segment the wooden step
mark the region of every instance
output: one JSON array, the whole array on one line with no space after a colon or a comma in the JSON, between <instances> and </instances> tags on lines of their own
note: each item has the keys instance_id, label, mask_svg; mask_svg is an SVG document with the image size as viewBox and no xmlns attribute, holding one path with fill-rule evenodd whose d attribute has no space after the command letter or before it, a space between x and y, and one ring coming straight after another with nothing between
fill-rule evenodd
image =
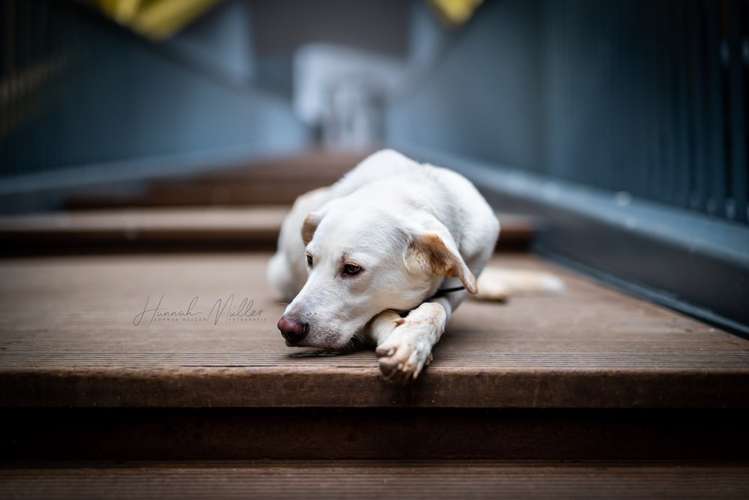
<instances>
[{"instance_id":1,"label":"wooden step","mask_svg":"<svg viewBox=\"0 0 749 500\"><path fill-rule=\"evenodd\" d=\"M7 256L102 253L228 251L244 251L273 250L276 246L280 227L289 207L267 206L263 207L210 207L170 209L131 209L65 212L8 216L0 216L0 254ZM529 248L534 234L534 225L529 218L511 214L497 214L502 222L502 234L497 249L503 251L515 251Z\"/></svg>"},{"instance_id":2,"label":"wooden step","mask_svg":"<svg viewBox=\"0 0 749 500\"><path fill-rule=\"evenodd\" d=\"M215 168L208 172L174 178L163 178L149 181L143 191L125 193L107 186L88 189L69 197L65 204L66 208L76 210L94 210L118 208L213 206L247 206L290 205L299 195L314 189L332 184L364 158L368 152L354 153L313 150L301 153L255 160L246 165Z\"/></svg>"},{"instance_id":3,"label":"wooden step","mask_svg":"<svg viewBox=\"0 0 749 500\"><path fill-rule=\"evenodd\" d=\"M501 255L492 264L513 268L545 270L562 276L569 288L563 295L516 297L507 305L470 302L460 307L436 351L434 363L413 386L397 387L381 381L372 351L325 358L285 346L274 325L284 306L274 300L263 280L268 253L242 254L177 254L0 259L0 455L0 459L103 460L426 458L577 459L748 459L747 396L749 385L749 342L676 313L603 287L581 276L527 255ZM152 321L138 315L161 300L161 311L176 314ZM209 312L217 303L227 307L218 316ZM180 315L194 299L191 317Z\"/></svg>"},{"instance_id":4,"label":"wooden step","mask_svg":"<svg viewBox=\"0 0 749 500\"><path fill-rule=\"evenodd\" d=\"M354 407L604 408L745 407L749 377L749 342L666 309L614 292L574 273L526 255L496 257L494 264L511 268L547 270L563 277L569 290L558 296L517 297L507 305L471 302L460 308L435 354L437 358L421 380L406 390L382 383L373 352L331 357L310 357L285 346L274 326L284 307L275 301L264 279L268 254L104 256L0 260L0 349L0 404L7 407ZM137 314L161 300L161 310L176 316L151 323L147 313L139 324ZM192 310L199 315L183 321L178 315L196 298ZM228 307L217 319L209 310L230 300Z\"/></svg>"},{"instance_id":5,"label":"wooden step","mask_svg":"<svg viewBox=\"0 0 749 500\"><path fill-rule=\"evenodd\" d=\"M217 499L245 498L283 499L294 498L350 498L499 499L526 499L607 498L611 499L656 498L742 499L749 497L749 466L741 464L699 463L574 463L540 462L442 461L433 460L416 462L326 461L187 463L84 464L0 469L0 498L107 498L170 499L208 498Z\"/></svg>"},{"instance_id":6,"label":"wooden step","mask_svg":"<svg viewBox=\"0 0 749 500\"><path fill-rule=\"evenodd\" d=\"M147 251L172 252L273 250L276 245L281 224L288 209L283 207L226 208L215 207L175 209L131 209L67 212L10 216L0 216L0 240L5 255L35 255L101 253L127 253Z\"/></svg>"}]
</instances>

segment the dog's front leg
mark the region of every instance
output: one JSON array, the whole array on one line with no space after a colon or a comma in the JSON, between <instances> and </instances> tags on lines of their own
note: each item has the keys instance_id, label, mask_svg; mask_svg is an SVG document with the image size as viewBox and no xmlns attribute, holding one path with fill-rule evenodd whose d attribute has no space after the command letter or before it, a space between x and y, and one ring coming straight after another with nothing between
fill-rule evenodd
<instances>
[{"instance_id":1,"label":"dog's front leg","mask_svg":"<svg viewBox=\"0 0 749 500\"><path fill-rule=\"evenodd\" d=\"M389 311L383 312L374 319L370 327L370 334L377 345L376 352L379 359L379 366L383 376L387 380L392 382L403 383L417 378L423 368L432 361L432 348L440 339L445 329L448 318L447 310L450 306L439 301L426 302L410 312L405 318L400 318L395 312Z\"/></svg>"}]
</instances>

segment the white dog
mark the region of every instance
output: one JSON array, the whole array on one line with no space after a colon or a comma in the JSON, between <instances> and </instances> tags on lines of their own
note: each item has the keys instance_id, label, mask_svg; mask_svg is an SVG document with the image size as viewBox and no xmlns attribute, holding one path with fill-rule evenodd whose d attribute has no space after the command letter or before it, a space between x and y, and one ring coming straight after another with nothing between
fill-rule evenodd
<instances>
[{"instance_id":1,"label":"white dog","mask_svg":"<svg viewBox=\"0 0 749 500\"><path fill-rule=\"evenodd\" d=\"M269 263L268 280L281 296L290 302L277 326L289 346L311 346L337 350L365 341L375 345L381 371L386 379L396 381L415 379L431 358L432 347L439 341L451 316L467 295L477 293L477 279L493 253L499 232L499 223L491 207L469 181L453 171L416 162L392 150L383 150L368 157L334 185L307 193L298 199L282 225L277 252ZM500 297L507 292L506 287L498 285L487 291L488 296Z\"/></svg>"}]
</instances>

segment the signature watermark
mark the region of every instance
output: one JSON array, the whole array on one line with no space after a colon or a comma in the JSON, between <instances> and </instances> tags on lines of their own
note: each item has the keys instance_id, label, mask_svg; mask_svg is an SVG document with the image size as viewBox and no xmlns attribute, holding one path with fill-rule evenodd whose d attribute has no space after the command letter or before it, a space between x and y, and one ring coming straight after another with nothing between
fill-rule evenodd
<instances>
[{"instance_id":1,"label":"signature watermark","mask_svg":"<svg viewBox=\"0 0 749 500\"><path fill-rule=\"evenodd\" d=\"M144 306L133 318L132 322L134 326L145 326L157 322L204 322L216 325L222 322L251 321L264 320L263 310L256 307L254 300L247 297L237 298L234 293L223 297L219 297L214 300L203 300L198 296L194 296L184 307L176 308L170 308L166 303L164 295L154 297L150 296L146 298Z\"/></svg>"}]
</instances>

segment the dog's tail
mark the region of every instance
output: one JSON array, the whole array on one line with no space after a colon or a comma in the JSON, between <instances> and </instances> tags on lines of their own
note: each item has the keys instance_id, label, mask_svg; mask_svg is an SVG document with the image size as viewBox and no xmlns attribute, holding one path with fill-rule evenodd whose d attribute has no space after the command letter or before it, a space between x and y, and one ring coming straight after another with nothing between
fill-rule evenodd
<instances>
[{"instance_id":1,"label":"dog's tail","mask_svg":"<svg viewBox=\"0 0 749 500\"><path fill-rule=\"evenodd\" d=\"M486 267L478 278L478 293L471 298L478 300L505 302L512 296L545 293L561 293L566 287L561 279L552 274L544 272L527 270L511 270L494 267Z\"/></svg>"}]
</instances>

